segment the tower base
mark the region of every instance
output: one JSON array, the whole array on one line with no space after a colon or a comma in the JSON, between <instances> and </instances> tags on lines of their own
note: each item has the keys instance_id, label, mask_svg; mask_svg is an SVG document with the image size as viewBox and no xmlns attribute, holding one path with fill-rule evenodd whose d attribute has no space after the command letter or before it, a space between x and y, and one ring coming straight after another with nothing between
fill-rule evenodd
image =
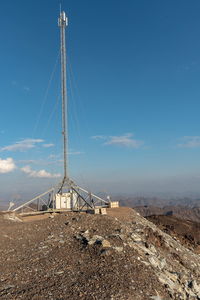
<instances>
[{"instance_id":1,"label":"tower base","mask_svg":"<svg viewBox=\"0 0 200 300\"><path fill-rule=\"evenodd\" d=\"M68 178L63 178L62 182L56 187L54 187L47 191L37 196L23 204L11 210L16 212L16 211L24 213L31 211L46 211L50 210L52 211L56 210L79 211L85 211L97 208L110 207L110 198L108 197L109 200L105 200L102 198L84 189L76 184Z\"/></svg>"}]
</instances>

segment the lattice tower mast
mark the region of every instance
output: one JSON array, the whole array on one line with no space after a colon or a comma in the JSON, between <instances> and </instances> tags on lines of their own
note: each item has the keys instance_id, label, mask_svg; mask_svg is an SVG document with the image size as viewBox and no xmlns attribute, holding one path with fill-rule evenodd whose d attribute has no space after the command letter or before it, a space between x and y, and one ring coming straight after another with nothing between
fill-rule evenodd
<instances>
[{"instance_id":1,"label":"lattice tower mast","mask_svg":"<svg viewBox=\"0 0 200 300\"><path fill-rule=\"evenodd\" d=\"M67 110L67 86L66 81L67 83L66 64L66 47L65 34L65 30L68 24L68 20L64 11L62 11L58 20L58 25L60 28L60 39L61 47L60 45L61 57L61 84L62 104L62 125L63 145L63 153L64 169L64 173L63 182L61 187L61 191L65 182L67 182L69 177L68 176L68 141Z\"/></svg>"},{"instance_id":2,"label":"lattice tower mast","mask_svg":"<svg viewBox=\"0 0 200 300\"><path fill-rule=\"evenodd\" d=\"M93 209L95 205L102 206L108 206L109 202L94 194L82 188L69 179L68 166L68 146L67 111L67 85L66 62L66 51L65 30L68 24L68 20L64 11L62 11L58 20L58 24L60 28L60 39L61 47L60 45L61 59L61 83L62 105L62 124L63 146L64 173L62 183L57 187L49 190L37 196L23 204L17 207L12 211L17 211L22 210L25 208L30 208L29 204L37 202L37 209L35 210L40 210L40 202L47 206L47 210L52 209L51 204L53 202L53 209L54 209L57 204L56 200L55 195L61 194L60 196L66 197L66 201L62 203L66 207L61 207L61 198L60 201L60 206L58 207L56 206L56 209L66 208L72 210L81 211L88 208ZM63 189L68 189L68 193L63 193ZM69 193L70 195L70 204L69 201ZM69 208L67 205L67 200L69 205ZM46 197L46 199L43 198Z\"/></svg>"}]
</instances>

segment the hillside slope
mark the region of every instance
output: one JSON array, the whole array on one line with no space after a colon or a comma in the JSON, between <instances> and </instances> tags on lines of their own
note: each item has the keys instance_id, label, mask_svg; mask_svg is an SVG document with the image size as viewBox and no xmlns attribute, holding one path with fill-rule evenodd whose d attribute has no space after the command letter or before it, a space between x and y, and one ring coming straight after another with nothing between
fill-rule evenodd
<instances>
[{"instance_id":1,"label":"hillside slope","mask_svg":"<svg viewBox=\"0 0 200 300\"><path fill-rule=\"evenodd\" d=\"M174 217L175 216L165 216L161 215L161 216L154 215L152 216L147 217L147 219L155 224L163 231L169 234L180 241L182 245L199 254L200 254L200 223L182 219Z\"/></svg>"},{"instance_id":2,"label":"hillside slope","mask_svg":"<svg viewBox=\"0 0 200 300\"><path fill-rule=\"evenodd\" d=\"M0 282L0 299L88 299L137 300L200 299L200 257L187 249L169 235L161 231L158 227L141 216L130 208L108 209L108 215L103 216L99 215L68 213L30 222L13 222L6 220L1 215L0 222L0 261L1 265Z\"/></svg>"}]
</instances>

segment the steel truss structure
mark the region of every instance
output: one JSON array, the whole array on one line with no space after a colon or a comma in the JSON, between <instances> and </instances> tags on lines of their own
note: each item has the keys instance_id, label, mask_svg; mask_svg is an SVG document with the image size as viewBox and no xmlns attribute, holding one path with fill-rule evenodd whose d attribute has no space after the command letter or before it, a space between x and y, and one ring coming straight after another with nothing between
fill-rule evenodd
<instances>
[{"instance_id":1,"label":"steel truss structure","mask_svg":"<svg viewBox=\"0 0 200 300\"><path fill-rule=\"evenodd\" d=\"M98 207L109 207L109 202L98 196L86 190L81 187L76 185L74 182L70 181L71 182L62 186L63 192L65 191L70 192L73 197L74 193L76 196L76 202L74 202L74 206L69 209L57 209L56 206L55 195L58 188L52 188L45 192L37 196L23 204L17 207L12 210L14 212L19 212L23 214L29 214L34 212L49 211L47 212L64 211L83 211L92 210Z\"/></svg>"},{"instance_id":2,"label":"steel truss structure","mask_svg":"<svg viewBox=\"0 0 200 300\"><path fill-rule=\"evenodd\" d=\"M56 196L68 195L73 201L73 202L69 210L74 211L80 211L89 209L93 209L96 207L107 207L109 204L109 202L82 188L77 185L69 178L67 169L68 165L68 146L67 148L68 142L67 115L66 113L67 109L67 77L66 68L67 64L66 57L66 51L65 30L68 24L68 20L64 11L60 12L60 16L58 20L58 25L60 28L60 35L61 67L61 84L62 106L62 124L63 146L63 167L64 171L63 178L62 182L56 187L52 188L36 197L17 207L12 211L24 212L31 211L35 212L40 211L57 211L56 202Z\"/></svg>"}]
</instances>

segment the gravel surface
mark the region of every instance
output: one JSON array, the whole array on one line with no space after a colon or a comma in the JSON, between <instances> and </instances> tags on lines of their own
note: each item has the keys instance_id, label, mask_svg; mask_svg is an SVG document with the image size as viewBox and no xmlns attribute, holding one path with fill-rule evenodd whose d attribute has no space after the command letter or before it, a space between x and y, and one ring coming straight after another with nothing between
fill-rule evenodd
<instances>
[{"instance_id":1,"label":"gravel surface","mask_svg":"<svg viewBox=\"0 0 200 300\"><path fill-rule=\"evenodd\" d=\"M182 248L176 250L178 243L163 233L154 225L146 220L133 210L128 208L108 209L108 215L95 215L75 213L54 214L43 217L26 218L21 223L19 219L13 220L5 219L5 215L0 215L0 299L68 299L75 300L80 299L145 300L156 299L160 300L179 299L197 299L198 289L194 280L199 275L193 271L199 262L197 256L192 267L185 266L181 255L190 255ZM176 287L166 281L169 276L173 282L173 273L177 273L177 267L183 279L174 278ZM186 295L185 286L179 294L179 286L187 285L191 282L189 298L182 298ZM171 259L172 255L175 261L172 265Z\"/></svg>"}]
</instances>

